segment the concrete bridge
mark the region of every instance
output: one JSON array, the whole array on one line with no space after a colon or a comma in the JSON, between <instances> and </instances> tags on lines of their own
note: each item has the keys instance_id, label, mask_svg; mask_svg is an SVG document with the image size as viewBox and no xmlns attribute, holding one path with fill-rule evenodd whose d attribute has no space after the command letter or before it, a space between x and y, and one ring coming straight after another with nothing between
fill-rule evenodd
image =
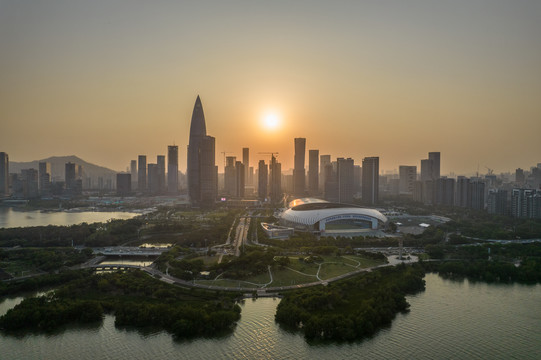
<instances>
[{"instance_id":1,"label":"concrete bridge","mask_svg":"<svg viewBox=\"0 0 541 360\"><path fill-rule=\"evenodd\" d=\"M138 265L118 264L97 264L95 265L91 265L87 266L87 268L91 268L97 271L102 270L100 271L122 270L135 269L139 269L143 267L143 266Z\"/></svg>"},{"instance_id":2,"label":"concrete bridge","mask_svg":"<svg viewBox=\"0 0 541 360\"><path fill-rule=\"evenodd\" d=\"M164 252L169 250L169 248L151 248L129 247L125 246L121 247L93 248L94 254L102 254L106 256L128 256L132 257L137 256L159 256Z\"/></svg>"}]
</instances>

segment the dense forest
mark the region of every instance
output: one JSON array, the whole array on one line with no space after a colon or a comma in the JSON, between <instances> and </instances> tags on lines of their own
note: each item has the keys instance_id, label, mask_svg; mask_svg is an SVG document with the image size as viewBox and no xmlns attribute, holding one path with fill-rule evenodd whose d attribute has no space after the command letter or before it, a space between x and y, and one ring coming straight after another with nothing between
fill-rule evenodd
<instances>
[{"instance_id":1,"label":"dense forest","mask_svg":"<svg viewBox=\"0 0 541 360\"><path fill-rule=\"evenodd\" d=\"M372 334L382 327L389 324L398 312L407 311L409 307L404 295L424 290L424 271L422 267L417 265L412 266L398 265L400 266L382 268L370 273L365 273L346 280L333 283L325 287L321 286L286 293L277 308L276 321L282 326L304 332L305 337L309 340L318 340L349 341L363 338Z\"/></svg>"},{"instance_id":2,"label":"dense forest","mask_svg":"<svg viewBox=\"0 0 541 360\"><path fill-rule=\"evenodd\" d=\"M218 335L231 329L240 318L240 307L234 303L238 294L219 293L193 289L188 290L161 282L140 271L119 272L97 275L86 274L75 279L42 297L28 298L0 318L0 328L7 333L23 331L51 331L71 323L99 322L105 313L115 314L115 326L155 327L161 328L180 338Z\"/></svg>"}]
</instances>

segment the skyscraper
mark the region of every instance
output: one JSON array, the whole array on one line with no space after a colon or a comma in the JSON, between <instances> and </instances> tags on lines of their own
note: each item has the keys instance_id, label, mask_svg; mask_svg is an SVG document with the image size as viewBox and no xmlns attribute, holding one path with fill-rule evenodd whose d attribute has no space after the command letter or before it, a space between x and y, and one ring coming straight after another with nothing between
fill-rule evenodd
<instances>
[{"instance_id":1,"label":"skyscraper","mask_svg":"<svg viewBox=\"0 0 541 360\"><path fill-rule=\"evenodd\" d=\"M159 165L150 163L147 166L148 169L147 174L147 189L149 193L154 195L159 193L160 187Z\"/></svg>"},{"instance_id":2,"label":"skyscraper","mask_svg":"<svg viewBox=\"0 0 541 360\"><path fill-rule=\"evenodd\" d=\"M339 202L339 191L337 171L334 170L333 163L330 162L325 165L325 168L323 169L325 182L324 185L324 199L331 202Z\"/></svg>"},{"instance_id":3,"label":"skyscraper","mask_svg":"<svg viewBox=\"0 0 541 360\"><path fill-rule=\"evenodd\" d=\"M165 192L165 155L157 155L157 161L158 181L158 193L162 194L163 193Z\"/></svg>"},{"instance_id":4,"label":"skyscraper","mask_svg":"<svg viewBox=\"0 0 541 360\"><path fill-rule=\"evenodd\" d=\"M9 194L9 158L8 154L4 152L0 152L0 196L8 196Z\"/></svg>"},{"instance_id":5,"label":"skyscraper","mask_svg":"<svg viewBox=\"0 0 541 360\"><path fill-rule=\"evenodd\" d=\"M366 204L373 205L377 203L379 198L379 157L365 157L362 162L362 201Z\"/></svg>"},{"instance_id":6,"label":"skyscraper","mask_svg":"<svg viewBox=\"0 0 541 360\"><path fill-rule=\"evenodd\" d=\"M168 161L167 178L167 183L168 193L173 194L177 194L178 190L178 146L174 145L170 145L168 148L168 156L167 163Z\"/></svg>"},{"instance_id":7,"label":"skyscraper","mask_svg":"<svg viewBox=\"0 0 541 360\"><path fill-rule=\"evenodd\" d=\"M305 192L305 160L306 138L294 138L295 153L294 158L293 183L293 191L295 195L303 196Z\"/></svg>"},{"instance_id":8,"label":"skyscraper","mask_svg":"<svg viewBox=\"0 0 541 360\"><path fill-rule=\"evenodd\" d=\"M187 165L188 192L192 205L201 205L206 206L213 205L216 198L217 190L217 168L215 164L215 137L207 136L205 119L202 105L199 95L195 103L192 115L188 148Z\"/></svg>"},{"instance_id":9,"label":"skyscraper","mask_svg":"<svg viewBox=\"0 0 541 360\"><path fill-rule=\"evenodd\" d=\"M267 198L268 176L268 167L264 160L260 160L259 162L258 169L258 196L260 200L264 200Z\"/></svg>"},{"instance_id":10,"label":"skyscraper","mask_svg":"<svg viewBox=\"0 0 541 360\"><path fill-rule=\"evenodd\" d=\"M440 152L430 152L428 153L429 157L429 161L430 159L432 162L432 180L436 180L436 179L440 178Z\"/></svg>"},{"instance_id":11,"label":"skyscraper","mask_svg":"<svg viewBox=\"0 0 541 360\"><path fill-rule=\"evenodd\" d=\"M138 158L138 190L141 192L145 192L147 188L147 162L146 155L139 155Z\"/></svg>"},{"instance_id":12,"label":"skyscraper","mask_svg":"<svg viewBox=\"0 0 541 360\"><path fill-rule=\"evenodd\" d=\"M421 181L425 182L426 181L433 180L433 160L429 159L425 159L421 160Z\"/></svg>"},{"instance_id":13,"label":"skyscraper","mask_svg":"<svg viewBox=\"0 0 541 360\"><path fill-rule=\"evenodd\" d=\"M246 172L245 171L244 165L241 161L236 161L235 165L236 177L236 196L240 198L243 198L245 194L245 176Z\"/></svg>"},{"instance_id":14,"label":"skyscraper","mask_svg":"<svg viewBox=\"0 0 541 360\"><path fill-rule=\"evenodd\" d=\"M351 158L337 158L337 170L338 192L338 202L343 203L352 203L353 199L354 191L354 160Z\"/></svg>"},{"instance_id":15,"label":"skyscraper","mask_svg":"<svg viewBox=\"0 0 541 360\"><path fill-rule=\"evenodd\" d=\"M320 170L319 179L319 184L320 190L324 190L326 180L325 178L326 170L326 166L331 163L331 155L321 155L320 157L320 161L319 172Z\"/></svg>"},{"instance_id":16,"label":"skyscraper","mask_svg":"<svg viewBox=\"0 0 541 360\"><path fill-rule=\"evenodd\" d=\"M282 197L281 182L281 164L277 161L273 154L271 157L270 172L270 197L272 204L276 204L280 202Z\"/></svg>"},{"instance_id":17,"label":"skyscraper","mask_svg":"<svg viewBox=\"0 0 541 360\"><path fill-rule=\"evenodd\" d=\"M131 187L132 189L136 189L138 175L137 170L137 160L131 160L130 165L131 183Z\"/></svg>"},{"instance_id":18,"label":"skyscraper","mask_svg":"<svg viewBox=\"0 0 541 360\"><path fill-rule=\"evenodd\" d=\"M237 174L235 169L236 157L234 156L226 156L226 162L224 170L224 193L229 196L236 196L236 182L237 184L236 178Z\"/></svg>"},{"instance_id":19,"label":"skyscraper","mask_svg":"<svg viewBox=\"0 0 541 360\"><path fill-rule=\"evenodd\" d=\"M200 205L205 207L214 206L217 197L218 177L218 167L216 166L215 155L215 138L207 135L201 139L199 155L200 185Z\"/></svg>"},{"instance_id":20,"label":"skyscraper","mask_svg":"<svg viewBox=\"0 0 541 360\"><path fill-rule=\"evenodd\" d=\"M39 174L38 172L39 180L39 191L41 195L45 195L50 193L51 179L51 164L47 162L39 162L38 166Z\"/></svg>"},{"instance_id":21,"label":"skyscraper","mask_svg":"<svg viewBox=\"0 0 541 360\"><path fill-rule=\"evenodd\" d=\"M127 196L131 194L131 174L129 173L117 173L116 178L116 183L117 195L122 196Z\"/></svg>"},{"instance_id":22,"label":"skyscraper","mask_svg":"<svg viewBox=\"0 0 541 360\"><path fill-rule=\"evenodd\" d=\"M244 176L245 180L245 183L248 185L252 185L250 181L249 183L249 168L250 170L249 161L249 148L243 148L242 151L243 156L242 157L242 163L244 166L245 172Z\"/></svg>"},{"instance_id":23,"label":"skyscraper","mask_svg":"<svg viewBox=\"0 0 541 360\"><path fill-rule=\"evenodd\" d=\"M73 189L75 185L76 173L76 164L74 163L69 162L65 164L65 183L66 189Z\"/></svg>"},{"instance_id":24,"label":"skyscraper","mask_svg":"<svg viewBox=\"0 0 541 360\"><path fill-rule=\"evenodd\" d=\"M309 162L308 179L309 189L310 195L314 195L318 193L319 189L319 150L309 150Z\"/></svg>"}]
</instances>

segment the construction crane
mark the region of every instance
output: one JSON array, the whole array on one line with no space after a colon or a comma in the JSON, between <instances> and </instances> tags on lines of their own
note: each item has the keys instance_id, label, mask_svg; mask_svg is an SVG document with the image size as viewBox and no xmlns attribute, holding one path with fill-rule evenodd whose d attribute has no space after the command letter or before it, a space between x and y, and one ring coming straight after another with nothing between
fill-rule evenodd
<instances>
[{"instance_id":1,"label":"construction crane","mask_svg":"<svg viewBox=\"0 0 541 360\"><path fill-rule=\"evenodd\" d=\"M258 154L271 155L271 158L276 156L273 156L276 154L277 155L280 153L278 152L258 152Z\"/></svg>"},{"instance_id":2,"label":"construction crane","mask_svg":"<svg viewBox=\"0 0 541 360\"><path fill-rule=\"evenodd\" d=\"M490 176L493 175L494 170L486 166L484 167L488 170L488 174L486 174Z\"/></svg>"}]
</instances>

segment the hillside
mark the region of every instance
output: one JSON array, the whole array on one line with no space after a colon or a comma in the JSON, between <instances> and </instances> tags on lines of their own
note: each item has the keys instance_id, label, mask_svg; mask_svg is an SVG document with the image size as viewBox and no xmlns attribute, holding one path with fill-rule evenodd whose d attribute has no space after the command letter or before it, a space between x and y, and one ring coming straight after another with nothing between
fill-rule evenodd
<instances>
[{"instance_id":1,"label":"hillside","mask_svg":"<svg viewBox=\"0 0 541 360\"><path fill-rule=\"evenodd\" d=\"M113 170L90 163L74 155L69 156L54 156L40 160L36 160L29 162L9 162L9 169L10 173L18 173L23 169L33 168L37 170L39 162L49 162L51 165L52 178L64 179L65 169L65 165L68 161L82 166L85 176L93 178L101 177L106 178L111 178L118 172Z\"/></svg>"}]
</instances>

